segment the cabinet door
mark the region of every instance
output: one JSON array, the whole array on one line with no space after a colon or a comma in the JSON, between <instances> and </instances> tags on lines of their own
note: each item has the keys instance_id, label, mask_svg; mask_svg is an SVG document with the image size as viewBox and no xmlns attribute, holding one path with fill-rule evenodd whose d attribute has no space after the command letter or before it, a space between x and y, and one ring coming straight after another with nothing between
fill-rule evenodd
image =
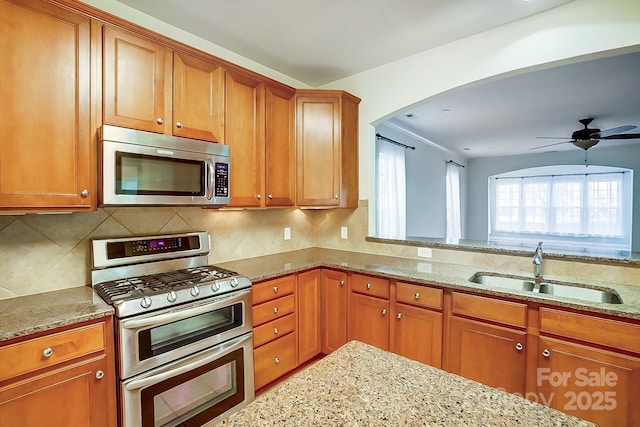
<instances>
[{"instance_id":1,"label":"cabinet door","mask_svg":"<svg viewBox=\"0 0 640 427\"><path fill-rule=\"evenodd\" d=\"M52 210L85 210L95 206L95 159L90 122L90 80L91 60L89 19L41 1L24 1L15 2L0 1L0 75L2 80L0 84L0 203L1 209Z\"/></svg>"},{"instance_id":2,"label":"cabinet door","mask_svg":"<svg viewBox=\"0 0 640 427\"><path fill-rule=\"evenodd\" d=\"M448 365L451 372L482 383L514 393L525 394L525 366L526 352L523 347L526 342L526 332L452 316L450 322L448 361Z\"/></svg>"},{"instance_id":3,"label":"cabinet door","mask_svg":"<svg viewBox=\"0 0 640 427\"><path fill-rule=\"evenodd\" d=\"M349 317L347 329L348 340L356 340L367 343L384 350L389 350L389 301L352 292L349 297Z\"/></svg>"},{"instance_id":4,"label":"cabinet door","mask_svg":"<svg viewBox=\"0 0 640 427\"><path fill-rule=\"evenodd\" d=\"M298 274L298 304L296 310L298 318L298 363L301 364L319 354L321 350L321 320L320 316L321 298L321 274L319 269Z\"/></svg>"},{"instance_id":5,"label":"cabinet door","mask_svg":"<svg viewBox=\"0 0 640 427\"><path fill-rule=\"evenodd\" d=\"M640 391L640 359L603 350L597 348L544 337L540 337L537 376L536 380L538 401L559 410L591 421L601 426L636 426L640 424L640 407L637 402Z\"/></svg>"},{"instance_id":6,"label":"cabinet door","mask_svg":"<svg viewBox=\"0 0 640 427\"><path fill-rule=\"evenodd\" d=\"M172 127L173 135L221 143L224 143L224 92L225 70L218 65L180 52L173 52L173 122Z\"/></svg>"},{"instance_id":7,"label":"cabinet door","mask_svg":"<svg viewBox=\"0 0 640 427\"><path fill-rule=\"evenodd\" d=\"M237 73L227 72L226 81L225 124L225 143L230 146L230 207L260 207L264 205L263 199L264 129L263 121L264 113L264 86L261 82Z\"/></svg>"},{"instance_id":8,"label":"cabinet door","mask_svg":"<svg viewBox=\"0 0 640 427\"><path fill-rule=\"evenodd\" d=\"M265 206L293 206L295 202L295 173L296 169L295 146L295 111L295 103L294 98L295 92L268 86L266 86L265 149L265 191L267 197L265 201Z\"/></svg>"},{"instance_id":9,"label":"cabinet door","mask_svg":"<svg viewBox=\"0 0 640 427\"><path fill-rule=\"evenodd\" d=\"M396 304L391 324L393 341L392 342L392 351L408 358L440 368L441 367L442 347L442 313L425 309L418 308L403 304Z\"/></svg>"},{"instance_id":10,"label":"cabinet door","mask_svg":"<svg viewBox=\"0 0 640 427\"><path fill-rule=\"evenodd\" d=\"M322 341L321 345L322 353L328 354L347 343L347 273L332 270L322 269L321 313L322 325Z\"/></svg>"},{"instance_id":11,"label":"cabinet door","mask_svg":"<svg viewBox=\"0 0 640 427\"><path fill-rule=\"evenodd\" d=\"M0 426L35 426L39 425L64 426L112 427L116 425L115 416L116 412L109 395L114 393L113 382L107 380L108 376L101 374L114 367L107 364L106 356L90 360L40 374L27 381L20 381L0 388Z\"/></svg>"},{"instance_id":12,"label":"cabinet door","mask_svg":"<svg viewBox=\"0 0 640 427\"><path fill-rule=\"evenodd\" d=\"M340 206L341 165L340 126L340 104L338 96L314 95L297 96L296 109L296 142L297 162L296 203L301 206Z\"/></svg>"},{"instance_id":13,"label":"cabinet door","mask_svg":"<svg viewBox=\"0 0 640 427\"><path fill-rule=\"evenodd\" d=\"M159 133L171 133L170 97L171 89L171 66L170 55L166 47L146 39L134 36L130 33L106 26L104 26L104 70L103 74L104 94L104 123Z\"/></svg>"}]
</instances>

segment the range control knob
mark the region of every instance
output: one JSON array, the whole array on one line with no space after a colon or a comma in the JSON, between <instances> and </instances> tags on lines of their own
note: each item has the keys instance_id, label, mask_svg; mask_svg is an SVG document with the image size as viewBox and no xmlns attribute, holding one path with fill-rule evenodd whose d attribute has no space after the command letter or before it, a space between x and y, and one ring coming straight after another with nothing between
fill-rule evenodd
<instances>
[{"instance_id":1,"label":"range control knob","mask_svg":"<svg viewBox=\"0 0 640 427\"><path fill-rule=\"evenodd\" d=\"M211 286L211 289L214 293L219 291L220 289L220 284L218 282L214 282Z\"/></svg>"},{"instance_id":2,"label":"range control knob","mask_svg":"<svg viewBox=\"0 0 640 427\"><path fill-rule=\"evenodd\" d=\"M190 291L191 296L196 297L199 295L200 291L199 287L196 285L192 287Z\"/></svg>"},{"instance_id":3,"label":"range control knob","mask_svg":"<svg viewBox=\"0 0 640 427\"><path fill-rule=\"evenodd\" d=\"M147 309L152 305L152 301L150 297L143 297L141 301L140 302L141 307L145 308L143 309Z\"/></svg>"},{"instance_id":4,"label":"range control knob","mask_svg":"<svg viewBox=\"0 0 640 427\"><path fill-rule=\"evenodd\" d=\"M235 288L236 287L240 284L239 283L237 279L237 277L236 279L235 277L231 279L231 287Z\"/></svg>"},{"instance_id":5,"label":"range control knob","mask_svg":"<svg viewBox=\"0 0 640 427\"><path fill-rule=\"evenodd\" d=\"M172 303L176 301L177 297L177 295L172 289L167 295L167 301Z\"/></svg>"}]
</instances>

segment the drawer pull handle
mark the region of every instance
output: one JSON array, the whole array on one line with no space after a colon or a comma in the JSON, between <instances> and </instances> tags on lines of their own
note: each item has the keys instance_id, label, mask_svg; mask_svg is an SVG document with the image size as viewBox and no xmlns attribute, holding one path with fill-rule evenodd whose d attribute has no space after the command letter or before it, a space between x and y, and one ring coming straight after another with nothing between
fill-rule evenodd
<instances>
[{"instance_id":1,"label":"drawer pull handle","mask_svg":"<svg viewBox=\"0 0 640 427\"><path fill-rule=\"evenodd\" d=\"M387 311L387 309L382 309L381 313L382 315L386 315Z\"/></svg>"},{"instance_id":2,"label":"drawer pull handle","mask_svg":"<svg viewBox=\"0 0 640 427\"><path fill-rule=\"evenodd\" d=\"M521 351L523 349L523 345L519 342L515 345L516 350Z\"/></svg>"},{"instance_id":3,"label":"drawer pull handle","mask_svg":"<svg viewBox=\"0 0 640 427\"><path fill-rule=\"evenodd\" d=\"M96 378L99 380L103 378L105 374L104 371L100 370L99 369L96 373Z\"/></svg>"},{"instance_id":4,"label":"drawer pull handle","mask_svg":"<svg viewBox=\"0 0 640 427\"><path fill-rule=\"evenodd\" d=\"M53 354L53 349L49 347L45 349L44 348L43 355L46 359L47 358L51 357Z\"/></svg>"},{"instance_id":5,"label":"drawer pull handle","mask_svg":"<svg viewBox=\"0 0 640 427\"><path fill-rule=\"evenodd\" d=\"M274 293L277 293L278 292L278 288L279 287L275 286L273 288Z\"/></svg>"},{"instance_id":6,"label":"drawer pull handle","mask_svg":"<svg viewBox=\"0 0 640 427\"><path fill-rule=\"evenodd\" d=\"M542 355L545 357L549 357L551 353L550 352L548 349L544 349L542 352Z\"/></svg>"},{"instance_id":7,"label":"drawer pull handle","mask_svg":"<svg viewBox=\"0 0 640 427\"><path fill-rule=\"evenodd\" d=\"M366 287L367 289L371 289L371 283L367 283Z\"/></svg>"},{"instance_id":8,"label":"drawer pull handle","mask_svg":"<svg viewBox=\"0 0 640 427\"><path fill-rule=\"evenodd\" d=\"M274 313L278 313L278 308L276 307L274 307L273 310Z\"/></svg>"},{"instance_id":9,"label":"drawer pull handle","mask_svg":"<svg viewBox=\"0 0 640 427\"><path fill-rule=\"evenodd\" d=\"M420 297L420 293L418 292L416 292L414 296L414 297L417 301Z\"/></svg>"},{"instance_id":10,"label":"drawer pull handle","mask_svg":"<svg viewBox=\"0 0 640 427\"><path fill-rule=\"evenodd\" d=\"M275 364L279 364L280 363L280 359L277 357L275 357L274 360Z\"/></svg>"},{"instance_id":11,"label":"drawer pull handle","mask_svg":"<svg viewBox=\"0 0 640 427\"><path fill-rule=\"evenodd\" d=\"M402 313L398 313L396 317L397 319L401 319L402 317Z\"/></svg>"},{"instance_id":12,"label":"drawer pull handle","mask_svg":"<svg viewBox=\"0 0 640 427\"><path fill-rule=\"evenodd\" d=\"M274 334L278 334L279 333L279 329L278 328L274 328L274 330L273 328Z\"/></svg>"},{"instance_id":13,"label":"drawer pull handle","mask_svg":"<svg viewBox=\"0 0 640 427\"><path fill-rule=\"evenodd\" d=\"M340 280L340 286L344 286L345 285L345 281L344 280Z\"/></svg>"}]
</instances>

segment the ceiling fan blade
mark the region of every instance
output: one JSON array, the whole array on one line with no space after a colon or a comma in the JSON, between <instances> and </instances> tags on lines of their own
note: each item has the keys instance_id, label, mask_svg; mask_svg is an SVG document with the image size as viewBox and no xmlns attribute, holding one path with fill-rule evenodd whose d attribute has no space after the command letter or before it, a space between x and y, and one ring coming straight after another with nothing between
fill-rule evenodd
<instances>
[{"instance_id":1,"label":"ceiling fan blade","mask_svg":"<svg viewBox=\"0 0 640 427\"><path fill-rule=\"evenodd\" d=\"M566 140L567 137L558 137L542 136L538 136L535 138L540 139L561 139Z\"/></svg>"},{"instance_id":2,"label":"ceiling fan blade","mask_svg":"<svg viewBox=\"0 0 640 427\"><path fill-rule=\"evenodd\" d=\"M621 126L594 133L590 135L591 138L596 139L600 139L608 137L628 131L636 128L638 126L630 125Z\"/></svg>"},{"instance_id":3,"label":"ceiling fan blade","mask_svg":"<svg viewBox=\"0 0 640 427\"><path fill-rule=\"evenodd\" d=\"M564 141L562 142L561 142L550 144L545 145L531 148L528 150L535 150L552 146L568 143L572 143L575 141Z\"/></svg>"},{"instance_id":4,"label":"ceiling fan blade","mask_svg":"<svg viewBox=\"0 0 640 427\"><path fill-rule=\"evenodd\" d=\"M607 139L605 140L614 139L640 139L640 133L633 133L629 134L617 134L604 137L599 138L601 139Z\"/></svg>"}]
</instances>

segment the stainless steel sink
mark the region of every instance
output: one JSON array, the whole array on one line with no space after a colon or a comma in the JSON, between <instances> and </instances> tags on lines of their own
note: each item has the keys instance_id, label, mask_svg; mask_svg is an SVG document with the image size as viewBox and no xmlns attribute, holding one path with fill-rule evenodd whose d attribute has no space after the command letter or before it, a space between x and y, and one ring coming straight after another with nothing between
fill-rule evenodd
<instances>
[{"instance_id":1,"label":"stainless steel sink","mask_svg":"<svg viewBox=\"0 0 640 427\"><path fill-rule=\"evenodd\" d=\"M590 288L579 284L557 283L559 282L545 281L537 286L532 278L510 275L503 275L495 273L484 273L480 272L473 275L468 281L489 287L530 292L569 298L592 302L596 302L612 304L621 304L622 301L619 295L613 290Z\"/></svg>"}]
</instances>

